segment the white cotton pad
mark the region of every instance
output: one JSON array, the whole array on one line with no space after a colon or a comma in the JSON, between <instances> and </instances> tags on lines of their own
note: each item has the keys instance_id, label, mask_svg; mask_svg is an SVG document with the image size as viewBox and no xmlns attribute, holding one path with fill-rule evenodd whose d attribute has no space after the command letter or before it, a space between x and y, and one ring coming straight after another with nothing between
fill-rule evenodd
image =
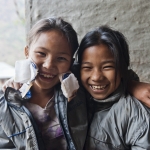
<instances>
[{"instance_id":1,"label":"white cotton pad","mask_svg":"<svg viewBox=\"0 0 150 150\"><path fill-rule=\"evenodd\" d=\"M61 78L61 88L65 97L68 98L72 97L72 95L73 97L75 90L76 92L79 87L78 81L74 75L74 74L71 73L68 77L62 80Z\"/></svg>"},{"instance_id":2,"label":"white cotton pad","mask_svg":"<svg viewBox=\"0 0 150 150\"><path fill-rule=\"evenodd\" d=\"M16 61L15 66L15 75L14 80L15 82L24 83L29 83L33 80L34 80L38 72L38 70L36 66L31 60L30 58L28 59Z\"/></svg>"}]
</instances>

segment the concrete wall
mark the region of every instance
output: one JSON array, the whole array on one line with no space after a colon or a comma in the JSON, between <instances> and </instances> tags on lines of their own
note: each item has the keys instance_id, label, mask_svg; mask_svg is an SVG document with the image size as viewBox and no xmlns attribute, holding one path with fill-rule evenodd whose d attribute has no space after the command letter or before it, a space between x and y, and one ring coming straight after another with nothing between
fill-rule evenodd
<instances>
[{"instance_id":1,"label":"concrete wall","mask_svg":"<svg viewBox=\"0 0 150 150\"><path fill-rule=\"evenodd\" d=\"M66 20L72 23L73 27L75 28L77 32L79 37L79 42L85 33L98 26L106 24L116 29L121 31L127 38L129 42L130 50L131 62L133 70L137 73L142 81L150 82L150 0L26 0L26 21L27 19L26 31L28 31L35 22L40 19L45 17L54 16L60 16Z\"/></svg>"}]
</instances>

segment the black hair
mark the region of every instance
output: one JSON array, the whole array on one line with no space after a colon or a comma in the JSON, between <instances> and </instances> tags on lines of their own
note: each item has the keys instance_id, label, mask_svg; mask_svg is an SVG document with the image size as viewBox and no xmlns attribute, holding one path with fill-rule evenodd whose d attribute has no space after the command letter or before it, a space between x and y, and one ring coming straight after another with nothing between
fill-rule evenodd
<instances>
[{"instance_id":1,"label":"black hair","mask_svg":"<svg viewBox=\"0 0 150 150\"><path fill-rule=\"evenodd\" d=\"M59 18L55 17L50 17L52 18L48 18L42 19L35 24L29 32L29 33L27 37L27 43L30 48L31 43L41 34L41 33L53 30L57 30L61 32L67 39L71 47L73 53L74 55L74 53L77 49L79 45L78 42L77 34L76 32L71 25L72 24L70 24L62 19L63 18L57 17Z\"/></svg>"},{"instance_id":2,"label":"black hair","mask_svg":"<svg viewBox=\"0 0 150 150\"><path fill-rule=\"evenodd\" d=\"M84 50L89 47L102 44L106 45L113 55L114 57L115 63L115 65L116 73L118 70L119 72L120 73L124 89L124 94L126 91L128 77L127 74L129 64L130 66L129 49L128 44L125 37L121 32L114 30L107 26L101 26L92 31L87 33L82 40L78 50L78 56L77 54L78 59L79 67L81 67L82 57ZM117 76L117 72L116 74L116 78Z\"/></svg>"}]
</instances>

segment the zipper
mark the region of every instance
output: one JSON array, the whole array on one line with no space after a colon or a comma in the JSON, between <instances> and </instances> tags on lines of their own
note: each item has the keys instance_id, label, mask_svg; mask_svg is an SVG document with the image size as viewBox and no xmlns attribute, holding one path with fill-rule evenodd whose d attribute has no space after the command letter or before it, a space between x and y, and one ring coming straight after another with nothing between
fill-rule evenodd
<instances>
[{"instance_id":1,"label":"zipper","mask_svg":"<svg viewBox=\"0 0 150 150\"><path fill-rule=\"evenodd\" d=\"M37 141L37 144L39 148L39 150L46 150L44 145L42 137L37 125L34 120L32 115L28 109L24 106L22 106L22 108L29 118L33 126L35 133Z\"/></svg>"},{"instance_id":2,"label":"zipper","mask_svg":"<svg viewBox=\"0 0 150 150\"><path fill-rule=\"evenodd\" d=\"M68 140L66 133L64 130L65 130L61 119L60 116L60 111L57 110L61 110L59 108L59 103L60 103L58 100L56 104L55 102L55 106L53 107L55 107L55 111L60 124L61 128L63 131L64 136L66 140L68 146L68 150L76 150L75 146L71 137L69 130L68 126L67 128L68 130L68 134L71 140L71 144L70 145L70 140ZM66 106L66 108L65 112L66 116L65 120L67 123L67 103L65 99L65 102L62 104ZM58 99L59 95L58 93L60 92L57 92L57 101L59 98ZM67 125L67 124L68 123L64 124Z\"/></svg>"}]
</instances>

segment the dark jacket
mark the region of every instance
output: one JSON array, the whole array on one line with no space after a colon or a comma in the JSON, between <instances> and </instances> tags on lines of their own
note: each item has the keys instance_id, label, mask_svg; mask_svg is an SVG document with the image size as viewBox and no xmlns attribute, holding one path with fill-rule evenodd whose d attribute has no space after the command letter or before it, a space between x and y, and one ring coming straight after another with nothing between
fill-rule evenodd
<instances>
[{"instance_id":1,"label":"dark jacket","mask_svg":"<svg viewBox=\"0 0 150 150\"><path fill-rule=\"evenodd\" d=\"M25 100L21 98L19 91L17 91L11 88L7 88L5 94L5 96L2 96L0 100L0 149L11 149L16 150L20 149L25 150L44 150L44 145L42 141L40 133L36 124L31 114L28 109L24 106ZM56 89L55 96L55 110L61 126L63 130L68 146L68 150L82 150L84 145L87 132L87 124L88 126L87 119L86 104L85 99L81 98L84 97L84 92L81 91L83 90L78 90L78 93L76 97L72 101L68 103L66 98L63 95L59 85Z\"/></svg>"}]
</instances>

